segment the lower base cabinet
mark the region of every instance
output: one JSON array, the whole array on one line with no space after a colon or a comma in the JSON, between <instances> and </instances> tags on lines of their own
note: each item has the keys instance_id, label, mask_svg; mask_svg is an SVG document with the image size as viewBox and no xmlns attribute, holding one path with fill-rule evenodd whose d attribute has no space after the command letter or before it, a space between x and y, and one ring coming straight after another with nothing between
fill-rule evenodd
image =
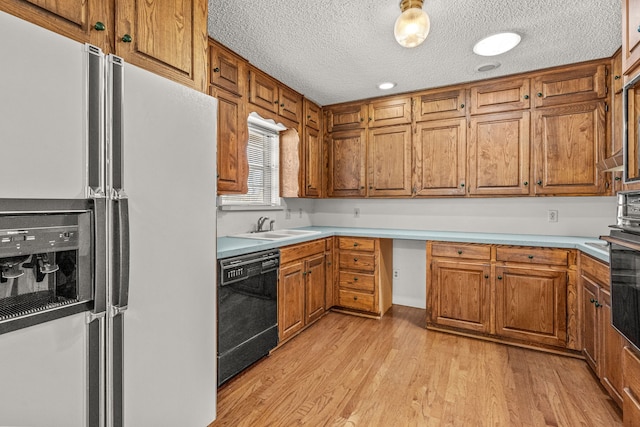
<instances>
[{"instance_id":1,"label":"lower base cabinet","mask_svg":"<svg viewBox=\"0 0 640 427\"><path fill-rule=\"evenodd\" d=\"M624 372L623 393L623 425L626 427L635 427L640 426L640 359L636 351L626 346L623 351L623 368Z\"/></svg>"},{"instance_id":2,"label":"lower base cabinet","mask_svg":"<svg viewBox=\"0 0 640 427\"><path fill-rule=\"evenodd\" d=\"M578 350L577 341L575 295L575 251L562 249L463 243L427 242L427 327L449 329L465 333L469 332L500 341L559 349Z\"/></svg>"},{"instance_id":3,"label":"lower base cabinet","mask_svg":"<svg viewBox=\"0 0 640 427\"><path fill-rule=\"evenodd\" d=\"M324 238L314 241L285 247L280 249L281 257L281 262L278 283L278 323L280 344L284 342L321 317L326 309L325 299L326 277L326 257L325 253L326 243Z\"/></svg>"}]
</instances>

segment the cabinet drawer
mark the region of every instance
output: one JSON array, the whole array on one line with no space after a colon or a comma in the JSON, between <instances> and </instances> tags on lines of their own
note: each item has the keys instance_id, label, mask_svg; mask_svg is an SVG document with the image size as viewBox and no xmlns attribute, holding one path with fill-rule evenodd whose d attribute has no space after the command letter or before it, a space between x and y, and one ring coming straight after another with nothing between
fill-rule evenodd
<instances>
[{"instance_id":1,"label":"cabinet drawer","mask_svg":"<svg viewBox=\"0 0 640 427\"><path fill-rule=\"evenodd\" d=\"M374 275L368 274L355 273L347 272L340 272L339 277L339 284L340 288L348 288L371 292L372 294L374 291Z\"/></svg>"},{"instance_id":2,"label":"cabinet drawer","mask_svg":"<svg viewBox=\"0 0 640 427\"><path fill-rule=\"evenodd\" d=\"M375 239L366 238L348 237L339 237L339 249L344 250L349 250L366 251L373 252L375 249Z\"/></svg>"},{"instance_id":3,"label":"cabinet drawer","mask_svg":"<svg viewBox=\"0 0 640 427\"><path fill-rule=\"evenodd\" d=\"M280 249L280 263L284 264L291 261L319 253L323 253L325 249L325 243L324 239L320 239L309 242L298 244L288 246Z\"/></svg>"},{"instance_id":4,"label":"cabinet drawer","mask_svg":"<svg viewBox=\"0 0 640 427\"><path fill-rule=\"evenodd\" d=\"M498 246L496 250L496 261L540 264L553 265L561 265L566 266L568 262L568 251L564 250L548 248L520 247Z\"/></svg>"},{"instance_id":5,"label":"cabinet drawer","mask_svg":"<svg viewBox=\"0 0 640 427\"><path fill-rule=\"evenodd\" d=\"M339 258L339 266L341 270L344 269L366 271L373 272L375 268L375 255L370 253L350 252L341 252Z\"/></svg>"},{"instance_id":6,"label":"cabinet drawer","mask_svg":"<svg viewBox=\"0 0 640 427\"><path fill-rule=\"evenodd\" d=\"M581 254L580 259L580 264L581 274L588 276L594 279L599 284L608 288L610 281L609 266L602 262L596 260L588 256Z\"/></svg>"},{"instance_id":7,"label":"cabinet drawer","mask_svg":"<svg viewBox=\"0 0 640 427\"><path fill-rule=\"evenodd\" d=\"M435 257L463 258L468 259L472 259L491 260L491 247L488 245L483 245L459 243L432 243L432 256Z\"/></svg>"},{"instance_id":8,"label":"cabinet drawer","mask_svg":"<svg viewBox=\"0 0 640 427\"><path fill-rule=\"evenodd\" d=\"M350 308L363 311L374 312L374 296L370 294L347 290L341 289L339 291L339 305L346 308Z\"/></svg>"}]
</instances>

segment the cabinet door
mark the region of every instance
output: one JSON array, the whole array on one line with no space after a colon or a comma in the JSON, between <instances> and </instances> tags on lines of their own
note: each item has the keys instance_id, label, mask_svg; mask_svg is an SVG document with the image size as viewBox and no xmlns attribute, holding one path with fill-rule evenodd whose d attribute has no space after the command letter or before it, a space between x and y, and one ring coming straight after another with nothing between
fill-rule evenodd
<instances>
[{"instance_id":1,"label":"cabinet door","mask_svg":"<svg viewBox=\"0 0 640 427\"><path fill-rule=\"evenodd\" d=\"M328 193L329 197L363 197L366 193L365 185L366 175L366 131L357 129L349 131L335 132L330 134L327 139L329 160Z\"/></svg>"},{"instance_id":2,"label":"cabinet door","mask_svg":"<svg viewBox=\"0 0 640 427\"><path fill-rule=\"evenodd\" d=\"M302 113L302 96L296 92L283 86L278 86L278 114L283 117L291 120L296 123L300 123L300 117Z\"/></svg>"},{"instance_id":3,"label":"cabinet door","mask_svg":"<svg viewBox=\"0 0 640 427\"><path fill-rule=\"evenodd\" d=\"M464 195L466 191L465 187L466 177L466 155L467 151L466 142L467 129L465 118L436 120L417 123L416 131L413 142L413 150L415 158L414 180L415 186L414 192L416 196L457 195Z\"/></svg>"},{"instance_id":4,"label":"cabinet door","mask_svg":"<svg viewBox=\"0 0 640 427\"><path fill-rule=\"evenodd\" d=\"M585 357L587 362L598 376L600 375L599 358L600 351L599 346L600 337L599 336L600 326L597 315L597 310L595 303L598 299L598 294L599 286L587 277L583 275L581 278L582 282L582 293L583 333L583 347L582 351Z\"/></svg>"},{"instance_id":5,"label":"cabinet door","mask_svg":"<svg viewBox=\"0 0 640 427\"><path fill-rule=\"evenodd\" d=\"M109 39L113 37L114 24L112 18L113 10L113 5L112 1L98 0L72 1L64 0L3 0L0 4L0 9L42 27L82 43L89 43L100 47L104 52L109 53L114 51Z\"/></svg>"},{"instance_id":6,"label":"cabinet door","mask_svg":"<svg viewBox=\"0 0 640 427\"><path fill-rule=\"evenodd\" d=\"M304 327L305 317L304 309L305 303L305 283L303 274L304 270L304 262L300 260L280 266L278 289L278 319L279 335L280 341L284 341L299 331Z\"/></svg>"},{"instance_id":7,"label":"cabinet door","mask_svg":"<svg viewBox=\"0 0 640 427\"><path fill-rule=\"evenodd\" d=\"M336 270L335 263L334 238L330 237L325 240L326 244L325 249L325 309L329 309L336 304L336 297L337 293L335 277Z\"/></svg>"},{"instance_id":8,"label":"cabinet door","mask_svg":"<svg viewBox=\"0 0 640 427\"><path fill-rule=\"evenodd\" d=\"M327 132L332 132L353 129L360 129L365 128L368 120L368 108L366 104L360 103L354 103L327 107L327 113L326 128Z\"/></svg>"},{"instance_id":9,"label":"cabinet door","mask_svg":"<svg viewBox=\"0 0 640 427\"><path fill-rule=\"evenodd\" d=\"M230 92L245 97L247 76L246 61L223 46L216 42L210 39L209 42L209 80L210 84L218 86Z\"/></svg>"},{"instance_id":10,"label":"cabinet door","mask_svg":"<svg viewBox=\"0 0 640 427\"><path fill-rule=\"evenodd\" d=\"M501 336L560 347L566 347L566 313L567 271L557 271L515 267L496 267L496 333Z\"/></svg>"},{"instance_id":11,"label":"cabinet door","mask_svg":"<svg viewBox=\"0 0 640 427\"><path fill-rule=\"evenodd\" d=\"M478 263L433 259L431 263L431 270L429 286L427 292L430 297L430 305L427 309L430 320L434 324L487 333L490 332L490 280L491 266L487 263Z\"/></svg>"},{"instance_id":12,"label":"cabinet door","mask_svg":"<svg viewBox=\"0 0 640 427\"><path fill-rule=\"evenodd\" d=\"M579 66L569 66L565 70L541 74L533 78L534 94L534 102L536 107L556 106L562 104L573 104L579 102L594 100L604 98L608 94L607 83L607 66L604 62Z\"/></svg>"},{"instance_id":13,"label":"cabinet door","mask_svg":"<svg viewBox=\"0 0 640 427\"><path fill-rule=\"evenodd\" d=\"M612 58L611 69L611 85L613 93L615 94L622 91L624 82L622 70L622 52L618 51ZM636 32L640 37L640 32ZM640 26L640 20L639 23Z\"/></svg>"},{"instance_id":14,"label":"cabinet door","mask_svg":"<svg viewBox=\"0 0 640 427\"><path fill-rule=\"evenodd\" d=\"M640 360L635 351L628 347L624 347L623 354L623 370L624 374L623 391L623 415L624 427L636 427L640 425Z\"/></svg>"},{"instance_id":15,"label":"cabinet door","mask_svg":"<svg viewBox=\"0 0 640 427\"><path fill-rule=\"evenodd\" d=\"M601 287L598 299L599 328L601 332L600 375L601 382L610 395L618 405L619 407L623 406L622 398L623 382L622 355L624 347L626 343L624 338L620 334L611 324L611 294L606 290Z\"/></svg>"},{"instance_id":16,"label":"cabinet door","mask_svg":"<svg viewBox=\"0 0 640 427\"><path fill-rule=\"evenodd\" d=\"M276 80L253 67L250 67L249 76L249 102L276 114L279 112L279 86Z\"/></svg>"},{"instance_id":17,"label":"cabinet door","mask_svg":"<svg viewBox=\"0 0 640 427\"><path fill-rule=\"evenodd\" d=\"M317 105L305 98L303 101L305 121L304 120L305 125L313 129L317 130L321 130L321 116L322 118L321 108Z\"/></svg>"},{"instance_id":18,"label":"cabinet door","mask_svg":"<svg viewBox=\"0 0 640 427\"><path fill-rule=\"evenodd\" d=\"M386 98L382 100L371 102L369 106L368 125L370 128L377 127L407 124L411 122L411 97L405 97L403 98Z\"/></svg>"},{"instance_id":19,"label":"cabinet door","mask_svg":"<svg viewBox=\"0 0 640 427\"><path fill-rule=\"evenodd\" d=\"M320 318L325 313L325 287L326 283L325 268L325 256L324 252L307 259L305 262L305 272L302 274L306 274L306 305L305 307L306 325Z\"/></svg>"},{"instance_id":20,"label":"cabinet door","mask_svg":"<svg viewBox=\"0 0 640 427\"><path fill-rule=\"evenodd\" d=\"M217 154L218 194L245 194L247 190L248 168L247 152L248 132L244 101L241 97L212 86L209 93L218 99Z\"/></svg>"},{"instance_id":21,"label":"cabinet door","mask_svg":"<svg viewBox=\"0 0 640 427\"><path fill-rule=\"evenodd\" d=\"M454 89L429 91L419 94L413 98L415 120L419 122L431 120L437 120L461 117L466 115L465 105L466 101L466 91L464 88Z\"/></svg>"},{"instance_id":22,"label":"cabinet door","mask_svg":"<svg viewBox=\"0 0 640 427\"><path fill-rule=\"evenodd\" d=\"M605 191L602 177L595 164L605 157L605 119L604 102L592 102L551 108L539 109L534 112L534 124L533 149L535 189L535 194L588 194L599 195Z\"/></svg>"},{"instance_id":23,"label":"cabinet door","mask_svg":"<svg viewBox=\"0 0 640 427\"><path fill-rule=\"evenodd\" d=\"M524 109L530 108L530 80L526 79L502 80L488 84L472 86L470 90L470 108L471 114L481 114L501 112Z\"/></svg>"},{"instance_id":24,"label":"cabinet door","mask_svg":"<svg viewBox=\"0 0 640 427\"><path fill-rule=\"evenodd\" d=\"M368 151L368 196L411 196L411 184L411 125L399 125L369 130Z\"/></svg>"},{"instance_id":25,"label":"cabinet door","mask_svg":"<svg viewBox=\"0 0 640 427\"><path fill-rule=\"evenodd\" d=\"M624 74L627 74L640 58L640 2L636 0L623 0L623 12L622 21L623 25L622 34L622 69Z\"/></svg>"},{"instance_id":26,"label":"cabinet door","mask_svg":"<svg viewBox=\"0 0 640 427\"><path fill-rule=\"evenodd\" d=\"M207 14L207 2L202 0L186 0L178 2L151 0L115 0L116 18L115 45L116 54L128 62L201 91L206 91Z\"/></svg>"},{"instance_id":27,"label":"cabinet door","mask_svg":"<svg viewBox=\"0 0 640 427\"><path fill-rule=\"evenodd\" d=\"M321 197L322 179L323 147L319 131L306 125L304 129L303 166L303 192L305 197Z\"/></svg>"},{"instance_id":28,"label":"cabinet door","mask_svg":"<svg viewBox=\"0 0 640 427\"><path fill-rule=\"evenodd\" d=\"M530 116L528 111L507 112L482 116L475 116L470 119L469 162L469 193L477 195L516 195L529 194L529 156Z\"/></svg>"}]
</instances>

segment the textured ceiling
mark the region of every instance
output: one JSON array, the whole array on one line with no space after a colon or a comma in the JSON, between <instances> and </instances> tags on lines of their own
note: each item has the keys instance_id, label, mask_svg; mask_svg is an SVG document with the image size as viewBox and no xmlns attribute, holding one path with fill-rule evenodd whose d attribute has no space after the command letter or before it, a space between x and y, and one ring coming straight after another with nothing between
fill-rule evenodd
<instances>
[{"instance_id":1,"label":"textured ceiling","mask_svg":"<svg viewBox=\"0 0 640 427\"><path fill-rule=\"evenodd\" d=\"M621 0L425 0L423 8L431 18L431 30L425 42L416 48L406 49L397 44L393 35L393 26L400 12L398 0L320 0L310 1L288 0L209 0L209 34L256 66L317 103L324 105L465 82L611 56L621 44ZM514 31L522 35L522 41L514 50L494 57L480 57L471 52L475 42L488 35L505 30ZM501 64L494 71L476 72L477 66L495 61ZM397 86L390 91L379 91L377 84L384 81L396 82Z\"/></svg>"}]
</instances>

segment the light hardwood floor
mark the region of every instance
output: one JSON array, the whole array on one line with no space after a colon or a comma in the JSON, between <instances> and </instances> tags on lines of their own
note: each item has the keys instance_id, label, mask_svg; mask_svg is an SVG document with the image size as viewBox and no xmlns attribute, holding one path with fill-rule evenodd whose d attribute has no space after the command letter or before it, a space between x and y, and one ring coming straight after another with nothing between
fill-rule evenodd
<instances>
[{"instance_id":1,"label":"light hardwood floor","mask_svg":"<svg viewBox=\"0 0 640 427\"><path fill-rule=\"evenodd\" d=\"M226 426L465 426L586 426L609 427L622 426L620 414L582 360L426 330L424 326L425 310L394 305L380 321L331 312L305 331L222 387L218 394L218 419L209 427Z\"/></svg>"}]
</instances>

